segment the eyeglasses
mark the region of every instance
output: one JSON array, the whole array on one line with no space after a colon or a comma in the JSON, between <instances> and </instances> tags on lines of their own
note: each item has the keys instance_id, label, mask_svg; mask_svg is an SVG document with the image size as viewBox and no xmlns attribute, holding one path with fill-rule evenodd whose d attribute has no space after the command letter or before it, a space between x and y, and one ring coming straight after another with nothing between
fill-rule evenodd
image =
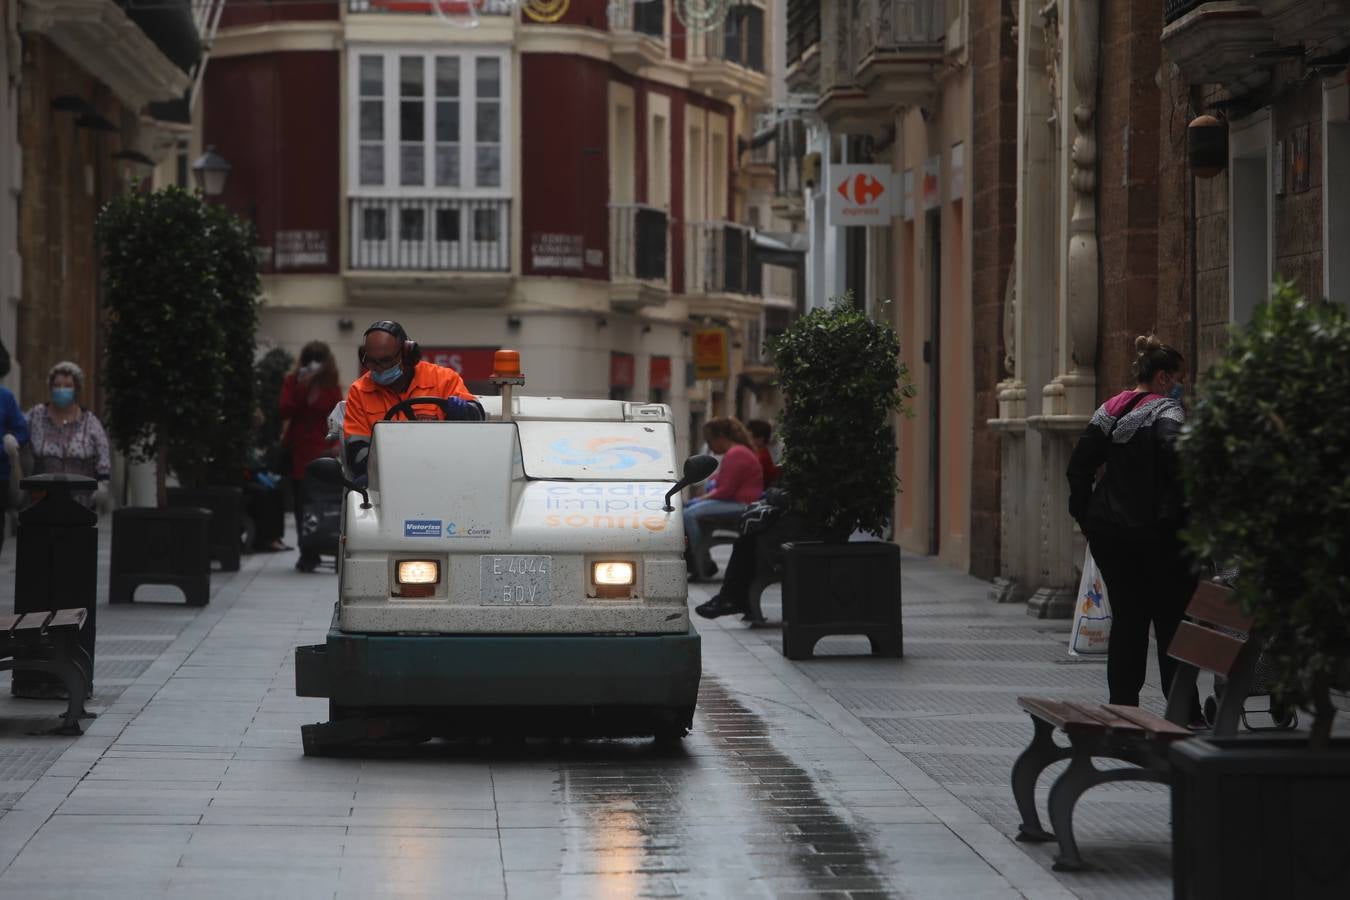
<instances>
[{"instance_id":1,"label":"eyeglasses","mask_svg":"<svg viewBox=\"0 0 1350 900\"><path fill-rule=\"evenodd\" d=\"M368 368L378 371L384 371L390 369L399 364L401 358L401 354L396 354L390 357L378 358L366 357L365 361Z\"/></svg>"}]
</instances>

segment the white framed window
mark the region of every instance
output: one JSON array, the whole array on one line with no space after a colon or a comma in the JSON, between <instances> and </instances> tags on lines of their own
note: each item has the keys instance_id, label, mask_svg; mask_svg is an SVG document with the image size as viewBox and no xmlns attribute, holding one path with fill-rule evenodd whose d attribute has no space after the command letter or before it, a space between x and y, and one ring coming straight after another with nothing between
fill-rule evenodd
<instances>
[{"instance_id":1,"label":"white framed window","mask_svg":"<svg viewBox=\"0 0 1350 900\"><path fill-rule=\"evenodd\" d=\"M469 47L435 50L354 45L349 49L349 102L349 193L354 196L387 197L407 196L430 197L449 196L508 197L511 184L510 120L510 57L507 49Z\"/></svg>"}]
</instances>

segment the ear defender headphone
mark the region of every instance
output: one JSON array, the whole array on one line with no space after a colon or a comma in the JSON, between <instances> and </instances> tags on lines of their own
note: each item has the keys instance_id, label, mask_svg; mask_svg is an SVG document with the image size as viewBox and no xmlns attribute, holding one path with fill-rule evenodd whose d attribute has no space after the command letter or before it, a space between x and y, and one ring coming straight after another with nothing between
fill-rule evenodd
<instances>
[{"instance_id":1,"label":"ear defender headphone","mask_svg":"<svg viewBox=\"0 0 1350 900\"><path fill-rule=\"evenodd\" d=\"M369 326L363 333L363 339L372 332L379 331L387 333L401 341L402 347L402 363L405 368L410 368L422 360L419 344L409 339L405 330L399 323L391 320L380 320ZM366 355L364 341L358 352L358 359L362 366L366 366Z\"/></svg>"}]
</instances>

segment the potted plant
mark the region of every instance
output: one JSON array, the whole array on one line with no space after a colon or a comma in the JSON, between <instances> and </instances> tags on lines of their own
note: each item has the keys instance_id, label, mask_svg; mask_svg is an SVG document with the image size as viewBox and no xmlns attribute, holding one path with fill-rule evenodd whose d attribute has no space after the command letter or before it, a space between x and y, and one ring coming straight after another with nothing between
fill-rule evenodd
<instances>
[{"instance_id":1,"label":"potted plant","mask_svg":"<svg viewBox=\"0 0 1350 900\"><path fill-rule=\"evenodd\" d=\"M214 358L221 391L210 437L210 452L203 457L195 446L184 452L170 452L170 467L178 476L181 486L169 490L169 505L205 508L211 511L210 555L226 572L239 570L245 512L242 485L253 442L257 409L254 366L259 290L254 234L252 228L219 205L203 203L201 209L207 244L212 252L211 275L214 297L212 308L221 341Z\"/></svg>"},{"instance_id":2,"label":"potted plant","mask_svg":"<svg viewBox=\"0 0 1350 900\"><path fill-rule=\"evenodd\" d=\"M225 374L231 353L221 314L238 313L227 306L229 279L221 260L231 258L220 242L233 241L235 229L220 229L216 215L200 198L173 187L153 192L129 192L108 202L98 219L107 321L105 368L109 432L120 451L133 460L156 462L156 508L124 508L115 512L109 602L129 602L139 584L170 584L181 588L190 604L206 604L210 590L209 513L195 507L169 508L167 476L170 461L209 461L216 457L224 410L230 409ZM240 426L251 427L251 417Z\"/></svg>"},{"instance_id":3,"label":"potted plant","mask_svg":"<svg viewBox=\"0 0 1350 900\"><path fill-rule=\"evenodd\" d=\"M818 638L829 634L860 633L869 636L874 653L899 656L902 652L899 548L888 542L848 542L856 530L881 537L890 519L899 482L895 472L895 416L905 412L905 400L915 394L900 354L899 338L890 326L872 320L846 296L804 315L772 342L771 349L784 399L779 429L784 448L781 480L789 495L790 513L813 541L794 541L784 546L783 615L783 652L789 659L808 658Z\"/></svg>"},{"instance_id":4,"label":"potted plant","mask_svg":"<svg viewBox=\"0 0 1350 900\"><path fill-rule=\"evenodd\" d=\"M1204 394L1181 437L1180 452L1192 517L1187 537L1198 558L1228 561L1238 566L1235 597L1253 621L1252 635L1271 674L1276 703L1312 712L1311 733L1272 737L1247 733L1231 739L1197 738L1174 747L1173 821L1175 897L1350 897L1350 857L1345 856L1345 810L1350 804L1350 739L1332 739L1333 691L1350 691L1350 419L1343 410L1350 393L1350 317L1341 305L1304 298L1291 284L1281 283L1244 329L1234 334L1228 353L1204 378Z\"/></svg>"}]
</instances>

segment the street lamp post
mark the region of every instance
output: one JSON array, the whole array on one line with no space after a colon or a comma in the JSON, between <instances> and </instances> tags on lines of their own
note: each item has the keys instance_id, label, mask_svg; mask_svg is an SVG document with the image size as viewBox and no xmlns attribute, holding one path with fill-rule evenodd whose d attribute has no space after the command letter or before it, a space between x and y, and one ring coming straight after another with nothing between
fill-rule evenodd
<instances>
[{"instance_id":1,"label":"street lamp post","mask_svg":"<svg viewBox=\"0 0 1350 900\"><path fill-rule=\"evenodd\" d=\"M193 176L198 186L206 196L211 197L219 196L224 190L225 185L231 166L223 157L215 152L214 146L208 146L205 153L197 160L192 165Z\"/></svg>"}]
</instances>

